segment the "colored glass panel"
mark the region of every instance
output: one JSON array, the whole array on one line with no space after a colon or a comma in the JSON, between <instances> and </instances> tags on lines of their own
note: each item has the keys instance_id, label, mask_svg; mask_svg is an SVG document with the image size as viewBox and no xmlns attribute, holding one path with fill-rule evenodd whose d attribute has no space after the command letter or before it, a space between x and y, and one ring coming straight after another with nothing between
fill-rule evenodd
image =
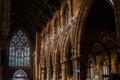
<instances>
[{"instance_id":1,"label":"colored glass panel","mask_svg":"<svg viewBox=\"0 0 120 80\"><path fill-rule=\"evenodd\" d=\"M10 42L9 51L9 66L30 66L30 46L29 45L27 36L21 31L18 31L18 32L14 34Z\"/></svg>"}]
</instances>

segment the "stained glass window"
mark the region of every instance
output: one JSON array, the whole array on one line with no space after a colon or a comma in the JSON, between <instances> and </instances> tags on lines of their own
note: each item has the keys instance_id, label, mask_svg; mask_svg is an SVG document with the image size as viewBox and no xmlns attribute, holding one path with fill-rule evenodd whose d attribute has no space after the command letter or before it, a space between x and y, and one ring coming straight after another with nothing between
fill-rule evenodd
<instances>
[{"instance_id":1,"label":"stained glass window","mask_svg":"<svg viewBox=\"0 0 120 80\"><path fill-rule=\"evenodd\" d=\"M90 64L90 67L91 79L94 80L94 75L95 77L94 72L94 65L92 64Z\"/></svg>"},{"instance_id":2,"label":"stained glass window","mask_svg":"<svg viewBox=\"0 0 120 80\"><path fill-rule=\"evenodd\" d=\"M18 32L14 34L10 42L9 51L9 66L30 66L30 46L29 45L27 36L21 31L18 31Z\"/></svg>"},{"instance_id":3,"label":"stained glass window","mask_svg":"<svg viewBox=\"0 0 120 80\"><path fill-rule=\"evenodd\" d=\"M109 73L107 64L104 60L103 65L103 80L108 80L110 78L108 77Z\"/></svg>"}]
</instances>

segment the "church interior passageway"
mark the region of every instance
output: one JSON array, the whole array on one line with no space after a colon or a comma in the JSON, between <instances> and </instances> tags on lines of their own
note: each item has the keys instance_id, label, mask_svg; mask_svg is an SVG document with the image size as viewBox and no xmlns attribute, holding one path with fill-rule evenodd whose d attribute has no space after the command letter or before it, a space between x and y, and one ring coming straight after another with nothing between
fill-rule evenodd
<instances>
[{"instance_id":1,"label":"church interior passageway","mask_svg":"<svg viewBox=\"0 0 120 80\"><path fill-rule=\"evenodd\" d=\"M120 4L120 0L23 0L25 1L17 0L0 0L0 80L113 80L114 78L119 80L120 74Z\"/></svg>"}]
</instances>

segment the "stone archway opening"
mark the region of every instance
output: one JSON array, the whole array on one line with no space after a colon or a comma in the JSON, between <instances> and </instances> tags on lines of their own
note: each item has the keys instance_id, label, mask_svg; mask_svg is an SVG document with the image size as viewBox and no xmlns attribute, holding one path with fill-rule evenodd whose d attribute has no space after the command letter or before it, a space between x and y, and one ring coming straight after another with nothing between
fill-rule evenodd
<instances>
[{"instance_id":1,"label":"stone archway opening","mask_svg":"<svg viewBox=\"0 0 120 80\"><path fill-rule=\"evenodd\" d=\"M91 73L90 70L92 68L88 67L87 75L88 73L87 78L88 79L92 79L90 78L106 80L111 79L112 76L114 75L118 75L119 71L119 64L120 66L119 59L119 53L120 45L118 41L113 37L107 36L109 35L104 35L104 37L103 37L99 40L96 41L96 43L94 43L90 50L92 52L88 54L92 56L90 56L88 58L88 63L90 58L91 57L92 57L95 63L95 66L94 71L98 72L93 74L93 73L91 74L95 76L93 77L89 74Z\"/></svg>"},{"instance_id":2,"label":"stone archway opening","mask_svg":"<svg viewBox=\"0 0 120 80\"><path fill-rule=\"evenodd\" d=\"M94 43L91 49L91 54L90 54L94 61L94 71L93 69L94 73L91 74L94 75L93 77L91 76L88 78L92 79L90 78L95 79L97 80L98 79L103 80L107 80L111 78L109 78L110 74L110 64L109 66L110 62L109 59L110 61L108 54L109 54L106 48L107 47L103 45L102 42L98 42ZM87 73L90 74L90 72Z\"/></svg>"},{"instance_id":3,"label":"stone archway opening","mask_svg":"<svg viewBox=\"0 0 120 80\"><path fill-rule=\"evenodd\" d=\"M57 72L56 76L57 74L57 79L62 79L62 71L61 66L62 66L60 61L61 61L59 49L57 47L56 52L56 56L57 66L56 67L57 69L56 74Z\"/></svg>"},{"instance_id":4,"label":"stone archway opening","mask_svg":"<svg viewBox=\"0 0 120 80\"><path fill-rule=\"evenodd\" d=\"M58 74L61 74L61 66L60 59L60 55L59 53L57 62L58 66Z\"/></svg>"},{"instance_id":5,"label":"stone archway opening","mask_svg":"<svg viewBox=\"0 0 120 80\"><path fill-rule=\"evenodd\" d=\"M82 36L83 35L81 38L80 49L81 53L81 63L80 61L81 65L80 64L81 68L81 79L86 79L87 75L86 76L87 70L87 65L88 65L87 63L89 56L87 55L92 54L93 54L91 50L91 48L95 42L99 39L100 41L101 36L102 36L106 34L113 35L111 36L116 36L115 20L115 16L113 7L105 0L94 0L94 1L89 11L86 19L86 23L84 27L83 25L84 32L83 30Z\"/></svg>"},{"instance_id":6,"label":"stone archway opening","mask_svg":"<svg viewBox=\"0 0 120 80\"><path fill-rule=\"evenodd\" d=\"M13 73L12 80L28 80L26 72L25 72L21 69L17 70L14 74Z\"/></svg>"},{"instance_id":7,"label":"stone archway opening","mask_svg":"<svg viewBox=\"0 0 120 80\"><path fill-rule=\"evenodd\" d=\"M67 55L68 53L67 58L67 67L66 71L67 69L66 73L68 73L66 75L68 80L72 80L73 78L73 69L72 56L73 55L72 52L72 48L70 47L72 47L70 43L68 46L68 51Z\"/></svg>"}]
</instances>

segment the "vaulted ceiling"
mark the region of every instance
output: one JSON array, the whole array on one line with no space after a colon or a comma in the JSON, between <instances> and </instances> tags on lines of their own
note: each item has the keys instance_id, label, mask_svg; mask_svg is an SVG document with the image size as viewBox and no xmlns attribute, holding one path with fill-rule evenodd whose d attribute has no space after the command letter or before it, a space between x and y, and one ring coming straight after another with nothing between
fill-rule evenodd
<instances>
[{"instance_id":1,"label":"vaulted ceiling","mask_svg":"<svg viewBox=\"0 0 120 80\"><path fill-rule=\"evenodd\" d=\"M32 32L33 32L33 35L37 30L40 31L41 31L46 24L50 19L52 19L54 12L59 10L62 2L64 0L11 0L10 15L10 31L16 28L21 27L26 29Z\"/></svg>"},{"instance_id":2,"label":"vaulted ceiling","mask_svg":"<svg viewBox=\"0 0 120 80\"><path fill-rule=\"evenodd\" d=\"M95 0L93 4L89 13L86 26L90 26L88 27L90 28L94 29L92 28L97 29L95 28L104 30L106 29L109 30L114 30L115 32L115 18L114 9L112 3L111 3L107 0Z\"/></svg>"}]
</instances>

